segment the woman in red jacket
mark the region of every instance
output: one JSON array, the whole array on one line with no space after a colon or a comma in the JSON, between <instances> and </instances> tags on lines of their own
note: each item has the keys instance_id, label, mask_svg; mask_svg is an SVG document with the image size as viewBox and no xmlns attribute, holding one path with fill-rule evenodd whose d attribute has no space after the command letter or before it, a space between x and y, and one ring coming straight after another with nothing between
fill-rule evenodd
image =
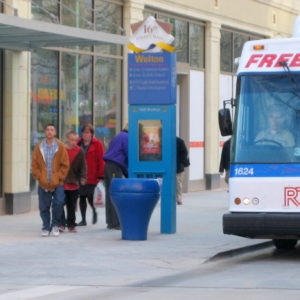
<instances>
[{"instance_id":1,"label":"woman in red jacket","mask_svg":"<svg viewBox=\"0 0 300 300\"><path fill-rule=\"evenodd\" d=\"M85 185L81 186L79 190L80 200L80 208L82 219L78 226L86 226L86 213L87 205L86 198L93 210L92 224L97 224L97 215L96 210L93 204L93 198L94 190L99 180L103 180L104 176L104 169L105 163L103 159L104 152L104 148L103 143L94 137L94 129L92 125L84 125L81 131L81 135L82 137L77 144L81 147L85 154L86 163L87 167L87 180Z\"/></svg>"}]
</instances>

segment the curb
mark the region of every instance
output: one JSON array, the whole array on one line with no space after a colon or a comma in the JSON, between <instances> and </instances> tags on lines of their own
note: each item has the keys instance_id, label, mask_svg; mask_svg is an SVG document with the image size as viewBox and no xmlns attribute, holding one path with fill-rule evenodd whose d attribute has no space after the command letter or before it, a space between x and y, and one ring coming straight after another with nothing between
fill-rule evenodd
<instances>
[{"instance_id":1,"label":"curb","mask_svg":"<svg viewBox=\"0 0 300 300\"><path fill-rule=\"evenodd\" d=\"M228 258L232 258L238 256L248 253L257 251L271 247L273 247L274 246L272 241L266 241L268 242L264 242L252 245L234 249L218 253L215 255L207 259L203 264L216 261Z\"/></svg>"}]
</instances>

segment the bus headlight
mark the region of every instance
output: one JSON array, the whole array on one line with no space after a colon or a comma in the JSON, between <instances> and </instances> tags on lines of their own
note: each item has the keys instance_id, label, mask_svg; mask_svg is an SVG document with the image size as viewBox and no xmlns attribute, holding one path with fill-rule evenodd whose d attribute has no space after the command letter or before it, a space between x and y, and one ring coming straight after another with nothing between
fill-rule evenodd
<instances>
[{"instance_id":1,"label":"bus headlight","mask_svg":"<svg viewBox=\"0 0 300 300\"><path fill-rule=\"evenodd\" d=\"M248 205L250 204L250 199L246 197L246 198L243 199L243 204Z\"/></svg>"},{"instance_id":2,"label":"bus headlight","mask_svg":"<svg viewBox=\"0 0 300 300\"><path fill-rule=\"evenodd\" d=\"M258 205L259 203L259 199L256 197L255 196L252 200L252 204L254 205Z\"/></svg>"}]
</instances>

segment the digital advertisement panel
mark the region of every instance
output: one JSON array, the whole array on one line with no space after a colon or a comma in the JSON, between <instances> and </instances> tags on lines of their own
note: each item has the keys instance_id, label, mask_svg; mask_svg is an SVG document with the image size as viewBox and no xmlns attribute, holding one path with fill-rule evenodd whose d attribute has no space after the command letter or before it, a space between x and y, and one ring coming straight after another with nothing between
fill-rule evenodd
<instances>
[{"instance_id":1,"label":"digital advertisement panel","mask_svg":"<svg viewBox=\"0 0 300 300\"><path fill-rule=\"evenodd\" d=\"M141 120L138 122L139 130L139 161L158 161L162 160L162 138L161 134L162 130L162 120Z\"/></svg>"}]
</instances>

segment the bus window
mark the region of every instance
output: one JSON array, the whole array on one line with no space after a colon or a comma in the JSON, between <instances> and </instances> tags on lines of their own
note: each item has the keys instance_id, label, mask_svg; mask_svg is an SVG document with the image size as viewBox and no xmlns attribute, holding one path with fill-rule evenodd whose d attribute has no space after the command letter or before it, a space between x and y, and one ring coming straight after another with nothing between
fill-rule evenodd
<instances>
[{"instance_id":1,"label":"bus window","mask_svg":"<svg viewBox=\"0 0 300 300\"><path fill-rule=\"evenodd\" d=\"M240 76L240 88L237 105L235 131L233 143L233 153L232 162L260 163L267 162L295 162L300 161L300 133L300 97L295 90L295 83L300 86L300 77L298 74L293 81L285 74L269 75L264 75Z\"/></svg>"}]
</instances>

